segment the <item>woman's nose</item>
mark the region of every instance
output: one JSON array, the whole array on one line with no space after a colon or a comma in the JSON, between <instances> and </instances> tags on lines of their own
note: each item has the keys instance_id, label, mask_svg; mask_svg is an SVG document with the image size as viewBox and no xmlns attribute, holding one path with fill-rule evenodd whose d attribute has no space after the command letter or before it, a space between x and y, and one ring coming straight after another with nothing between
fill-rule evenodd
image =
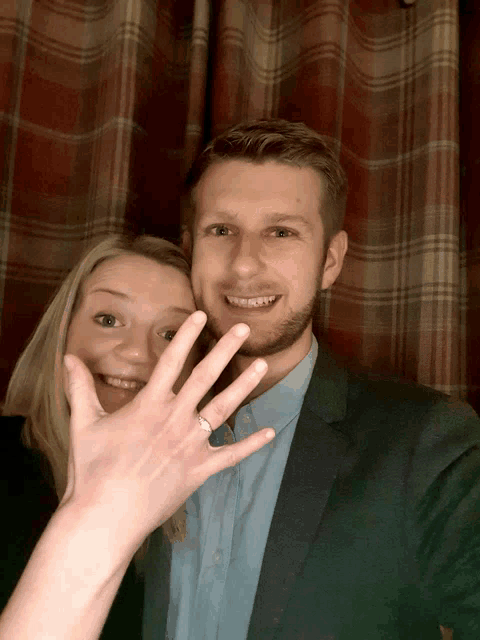
<instances>
[{"instance_id":1,"label":"woman's nose","mask_svg":"<svg viewBox=\"0 0 480 640\"><path fill-rule=\"evenodd\" d=\"M138 328L133 328L127 331L126 331L117 347L117 352L124 358L130 361L148 363L158 358L155 354L150 334L146 329Z\"/></svg>"}]
</instances>

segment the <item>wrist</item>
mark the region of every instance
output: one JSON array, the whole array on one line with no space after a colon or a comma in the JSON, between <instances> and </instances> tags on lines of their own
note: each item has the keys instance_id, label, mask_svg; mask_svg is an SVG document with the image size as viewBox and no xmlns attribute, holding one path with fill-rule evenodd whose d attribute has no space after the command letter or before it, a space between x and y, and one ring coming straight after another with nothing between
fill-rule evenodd
<instances>
[{"instance_id":1,"label":"wrist","mask_svg":"<svg viewBox=\"0 0 480 640\"><path fill-rule=\"evenodd\" d=\"M82 554L85 570L98 576L101 581L107 581L118 572L124 574L136 550L141 543L128 536L128 531L117 522L106 509L70 502L66 502L57 508L49 523L48 527L54 537L58 537L68 557L72 554Z\"/></svg>"},{"instance_id":2,"label":"wrist","mask_svg":"<svg viewBox=\"0 0 480 640\"><path fill-rule=\"evenodd\" d=\"M82 509L65 504L55 512L41 536L12 595L0 618L0 638L15 638L19 640L28 640L34 637L82 640L98 638L114 598L130 560L127 548L117 544L111 530L92 510Z\"/></svg>"}]
</instances>

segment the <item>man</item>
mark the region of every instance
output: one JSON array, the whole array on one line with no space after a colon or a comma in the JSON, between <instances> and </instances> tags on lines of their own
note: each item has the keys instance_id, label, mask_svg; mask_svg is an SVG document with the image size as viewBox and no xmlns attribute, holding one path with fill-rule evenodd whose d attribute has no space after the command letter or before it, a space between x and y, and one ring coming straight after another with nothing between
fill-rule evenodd
<instances>
[{"instance_id":1,"label":"man","mask_svg":"<svg viewBox=\"0 0 480 640\"><path fill-rule=\"evenodd\" d=\"M322 138L302 124L275 120L236 125L209 144L192 170L191 205L183 245L192 258L192 282L197 305L207 313L212 334L219 339L234 323L246 322L252 331L230 366L232 380L260 355L268 362L268 373L224 427L211 436L212 445L243 438L264 426L273 426L278 434L270 446L252 455L237 467L214 475L187 502L187 539L169 550L155 534L147 559L144 638L243 640L261 639L362 640L440 638L440 625L454 629L454 638L480 638L479 518L480 422L470 407L416 384L357 374L342 369L312 335L312 323L320 290L330 287L339 275L347 248L347 235L342 229L346 184L342 169Z\"/></svg>"}]
</instances>

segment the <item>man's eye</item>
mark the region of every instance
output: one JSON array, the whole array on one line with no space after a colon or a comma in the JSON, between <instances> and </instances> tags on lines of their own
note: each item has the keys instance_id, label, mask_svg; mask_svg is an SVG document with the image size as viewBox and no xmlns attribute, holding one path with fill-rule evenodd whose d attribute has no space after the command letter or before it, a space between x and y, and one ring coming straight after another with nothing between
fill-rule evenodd
<instances>
[{"instance_id":1,"label":"man's eye","mask_svg":"<svg viewBox=\"0 0 480 640\"><path fill-rule=\"evenodd\" d=\"M275 228L273 232L275 235L275 237L289 237L292 235L293 235L291 231L287 229L281 228Z\"/></svg>"},{"instance_id":2,"label":"man's eye","mask_svg":"<svg viewBox=\"0 0 480 640\"><path fill-rule=\"evenodd\" d=\"M210 228L210 231L212 235L217 236L225 236L229 234L229 228L223 225L217 225L215 226Z\"/></svg>"},{"instance_id":3,"label":"man's eye","mask_svg":"<svg viewBox=\"0 0 480 640\"><path fill-rule=\"evenodd\" d=\"M162 337L168 341L174 340L173 339L177 332L176 330L168 330L158 334Z\"/></svg>"},{"instance_id":4,"label":"man's eye","mask_svg":"<svg viewBox=\"0 0 480 640\"><path fill-rule=\"evenodd\" d=\"M110 328L115 328L121 326L119 322L114 315L110 314L99 314L95 317L95 321L103 327Z\"/></svg>"}]
</instances>

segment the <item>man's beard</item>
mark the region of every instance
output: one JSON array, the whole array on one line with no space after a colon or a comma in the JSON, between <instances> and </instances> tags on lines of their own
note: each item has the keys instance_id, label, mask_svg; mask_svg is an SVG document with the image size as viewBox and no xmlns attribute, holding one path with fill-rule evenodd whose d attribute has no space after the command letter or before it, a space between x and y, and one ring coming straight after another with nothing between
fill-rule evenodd
<instances>
[{"instance_id":1,"label":"man's beard","mask_svg":"<svg viewBox=\"0 0 480 640\"><path fill-rule=\"evenodd\" d=\"M321 276L317 280L316 294L299 310L290 314L276 325L268 327L266 336L262 338L257 338L255 328L242 346L237 352L237 355L249 357L265 357L273 355L289 348L299 340L318 311L322 292L320 288ZM205 310L209 319L207 323L208 328L217 341L226 333L221 328L221 324L213 314L202 306L201 308Z\"/></svg>"}]
</instances>

